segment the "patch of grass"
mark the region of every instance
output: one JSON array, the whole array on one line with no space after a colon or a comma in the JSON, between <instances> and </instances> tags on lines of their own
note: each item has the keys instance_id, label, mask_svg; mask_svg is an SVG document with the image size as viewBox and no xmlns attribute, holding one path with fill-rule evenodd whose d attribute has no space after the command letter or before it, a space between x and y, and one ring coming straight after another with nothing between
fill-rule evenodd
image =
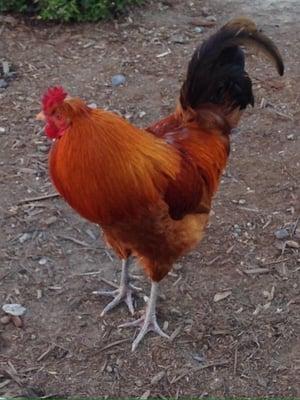
<instances>
[{"instance_id":1,"label":"patch of grass","mask_svg":"<svg viewBox=\"0 0 300 400\"><path fill-rule=\"evenodd\" d=\"M60 0L0 0L0 13L7 12L13 12L29 14L35 14L44 20L51 20L68 22L71 21L99 21L97 20L112 18L124 13L129 6L142 4L145 0Z\"/></svg>"}]
</instances>

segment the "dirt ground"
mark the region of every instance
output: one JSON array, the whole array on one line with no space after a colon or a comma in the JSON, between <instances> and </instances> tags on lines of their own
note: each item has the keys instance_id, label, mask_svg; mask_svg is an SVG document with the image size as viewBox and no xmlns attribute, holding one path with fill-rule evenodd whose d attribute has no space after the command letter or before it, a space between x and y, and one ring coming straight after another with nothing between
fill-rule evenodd
<instances>
[{"instance_id":1,"label":"dirt ground","mask_svg":"<svg viewBox=\"0 0 300 400\"><path fill-rule=\"evenodd\" d=\"M0 324L0 396L46 397L57 396L155 397L256 396L300 396L300 338L299 333L300 289L300 234L299 211L300 154L299 127L300 57L299 36L300 5L298 1L233 0L191 1L167 0L138 9L119 22L78 25L48 25L0 17L0 58L9 62L17 74L6 89L1 89L0 139L1 245L0 294L1 304L15 302L28 308L21 329L12 324ZM54 191L47 174L47 153L50 146L34 116L38 110L41 93L48 85L63 84L72 95L78 95L99 106L117 111L138 125L145 126L173 110L188 60L195 46L231 17L241 14L251 16L276 42L285 60L286 74L282 80L269 62L247 50L248 69L254 84L256 107L246 112L238 133L233 138L231 158L215 201L210 225L199 248L179 261L172 273L162 283L162 296L159 303L159 320L169 334L176 331L171 342L149 334L135 353L131 353L131 342L136 332L129 329L119 329L118 325L131 317L122 305L104 318L99 316L108 299L92 295L93 290L107 287L102 278L118 282L121 267L114 255L105 248L98 228L80 218L58 197L43 198ZM150 283L136 266L133 272L136 282L144 290L136 303L138 311L144 308L144 295L149 295ZM124 87L111 87L111 77L117 73L125 74L127 80ZM277 240L273 232L285 227L290 235L283 240ZM221 293L224 300L214 301L214 296Z\"/></svg>"}]
</instances>

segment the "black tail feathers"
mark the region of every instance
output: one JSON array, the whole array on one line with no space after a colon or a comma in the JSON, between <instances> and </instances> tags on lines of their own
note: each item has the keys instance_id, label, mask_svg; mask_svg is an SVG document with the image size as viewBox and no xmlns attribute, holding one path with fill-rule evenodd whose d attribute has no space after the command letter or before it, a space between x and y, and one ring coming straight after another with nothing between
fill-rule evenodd
<instances>
[{"instance_id":1,"label":"black tail feathers","mask_svg":"<svg viewBox=\"0 0 300 400\"><path fill-rule=\"evenodd\" d=\"M191 108L195 110L202 104L208 103L224 105L229 111L237 108L242 109L246 108L248 104L254 105L254 99L252 91L252 84L250 79L244 68L245 64L245 59L243 50L238 46L243 45L248 45L253 46L263 51L275 64L279 74L283 76L284 66L280 53L274 43L266 36L257 30L256 26L252 21L245 18L240 18L231 21L225 25L217 32L196 49L190 62L188 68L187 76L180 93L180 102L183 109Z\"/></svg>"}]
</instances>

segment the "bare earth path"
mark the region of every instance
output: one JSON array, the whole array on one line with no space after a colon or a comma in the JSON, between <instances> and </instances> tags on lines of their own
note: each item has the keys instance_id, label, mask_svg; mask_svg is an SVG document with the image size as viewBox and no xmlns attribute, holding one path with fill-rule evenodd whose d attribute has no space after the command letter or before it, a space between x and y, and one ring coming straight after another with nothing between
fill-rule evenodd
<instances>
[{"instance_id":1,"label":"bare earth path","mask_svg":"<svg viewBox=\"0 0 300 400\"><path fill-rule=\"evenodd\" d=\"M192 396L300 396L299 374L300 362L299 316L300 294L300 223L296 226L299 215L300 151L299 130L300 54L299 39L300 1L228 1L214 0L210 2L168 0L135 11L121 22L92 25L47 25L0 18L0 57L13 64L18 76L0 94L1 109L0 118L0 153L0 303L19 302L27 308L23 329L0 323L0 396L24 395L31 397L48 395L71 396L171 397ZM214 204L214 214L205 238L199 249L183 259L163 283L163 297L159 303L160 319L166 330L177 334L172 343L150 335L135 353L129 352L134 331L117 329L118 325L129 317L127 310L121 306L103 319L99 315L107 299L93 296L91 291L107 286L100 279L118 280L120 270L117 260L106 250L97 227L82 220L57 197L27 203L23 200L54 193L47 174L47 155L49 144L34 119L41 93L46 86L61 83L74 95L79 95L100 106L117 111L142 127L166 114L174 107L187 62L195 46L229 18L241 14L251 16L278 44L286 63L286 76L281 80L266 61L247 50L248 68L254 83L256 106L245 114L239 135L233 138L231 161ZM128 78L125 87L111 88L111 76L121 72ZM149 283L137 266L133 273L145 294L149 294ZM275 239L274 232L283 226L289 230L291 243ZM196 32L206 16L216 18L215 27L205 27L202 33ZM228 296L217 303L213 297L224 290ZM142 295L137 301L138 310L143 308L144 301Z\"/></svg>"}]
</instances>

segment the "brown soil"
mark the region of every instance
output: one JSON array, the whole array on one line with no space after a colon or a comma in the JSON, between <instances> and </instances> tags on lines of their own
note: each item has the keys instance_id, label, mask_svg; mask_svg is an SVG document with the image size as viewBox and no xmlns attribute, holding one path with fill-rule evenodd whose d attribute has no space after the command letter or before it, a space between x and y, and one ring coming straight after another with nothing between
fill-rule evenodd
<instances>
[{"instance_id":1,"label":"brown soil","mask_svg":"<svg viewBox=\"0 0 300 400\"><path fill-rule=\"evenodd\" d=\"M0 126L6 129L0 136L1 245L0 303L18 302L27 308L23 328L0 324L0 396L90 396L139 397L266 396L300 396L299 281L300 266L299 243L299 184L300 180L299 109L299 36L300 3L296 0L276 2L262 0L192 1L167 0L135 11L118 23L59 25L32 24L9 18L2 20L0 30L0 56L10 62L18 75L1 94ZM197 250L185 257L162 283L162 297L159 304L159 319L169 333L177 329L173 342L149 334L135 353L131 353L131 342L135 334L134 330L118 329L118 325L129 317L128 309L121 306L102 319L99 314L108 299L93 295L92 291L106 286L101 278L118 281L120 266L115 257L105 249L98 228L81 219L59 198L23 201L55 192L48 179L47 166L48 143L34 117L39 108L40 95L47 86L61 83L72 93L127 116L134 123L144 126L173 110L188 60L195 46L229 18L241 14L250 15L278 44L286 63L286 76L280 80L271 64L248 51L248 68L254 84L256 107L245 112L239 135L233 136L231 160L214 203L214 214L204 240ZM275 239L274 232L284 225L289 229L294 248ZM140 269L135 266L134 275L144 294L149 294L150 285ZM128 78L125 87L111 88L111 76L121 72ZM205 27L203 33L197 33L194 26L203 26L204 16L215 16L216 27ZM228 289L228 298L214 302L215 294ZM142 310L144 303L142 294L137 300L137 309Z\"/></svg>"}]
</instances>

